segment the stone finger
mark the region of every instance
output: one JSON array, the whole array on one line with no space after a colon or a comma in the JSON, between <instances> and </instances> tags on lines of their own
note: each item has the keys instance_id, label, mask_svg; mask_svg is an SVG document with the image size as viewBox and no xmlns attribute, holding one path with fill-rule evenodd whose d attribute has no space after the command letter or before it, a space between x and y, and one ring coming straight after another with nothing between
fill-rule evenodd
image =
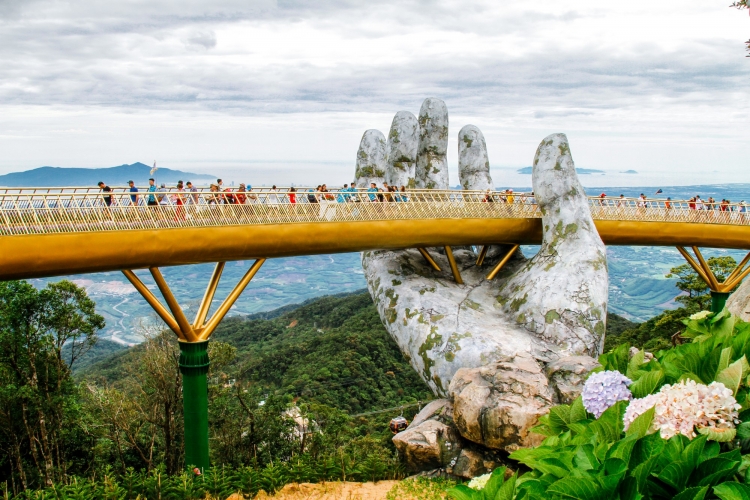
<instances>
[{"instance_id":1,"label":"stone finger","mask_svg":"<svg viewBox=\"0 0 750 500\"><path fill-rule=\"evenodd\" d=\"M449 182L447 160L448 130L449 121L447 107L442 100L435 98L427 98L422 104L419 115L420 134L416 170L416 187L422 189L449 189Z\"/></svg>"},{"instance_id":2,"label":"stone finger","mask_svg":"<svg viewBox=\"0 0 750 500\"><path fill-rule=\"evenodd\" d=\"M388 137L386 150L387 154L387 162L385 179L391 186L405 186L410 189L415 187L415 172L419 142L419 126L417 118L409 111L399 111L394 117Z\"/></svg>"},{"instance_id":3,"label":"stone finger","mask_svg":"<svg viewBox=\"0 0 750 500\"><path fill-rule=\"evenodd\" d=\"M473 125L466 125L460 131L458 135L458 153L459 181L464 190L494 190L494 185L490 173L490 166L485 139L480 129Z\"/></svg>"},{"instance_id":4,"label":"stone finger","mask_svg":"<svg viewBox=\"0 0 750 500\"><path fill-rule=\"evenodd\" d=\"M360 188L369 188L371 182L375 182L380 187L384 181L386 170L386 141L384 135L379 130L369 129L364 132L360 144L357 154L355 176L356 185Z\"/></svg>"}]
</instances>

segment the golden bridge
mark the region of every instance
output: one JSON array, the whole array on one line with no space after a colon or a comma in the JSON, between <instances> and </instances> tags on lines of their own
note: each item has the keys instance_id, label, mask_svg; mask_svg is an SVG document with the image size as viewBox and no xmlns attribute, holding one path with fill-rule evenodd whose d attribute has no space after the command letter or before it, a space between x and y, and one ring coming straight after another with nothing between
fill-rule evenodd
<instances>
[{"instance_id":1,"label":"golden bridge","mask_svg":"<svg viewBox=\"0 0 750 500\"><path fill-rule=\"evenodd\" d=\"M300 187L292 197L287 187L276 191L264 189L247 192L178 191L129 193L125 187L104 193L97 189L79 188L33 189L0 189L0 280L7 280L121 270L180 340L180 366L183 376L185 409L186 463L208 468L208 442L206 376L208 367L207 340L267 258L374 250L417 248L434 270L441 269L427 248L442 246L455 281L463 283L451 246L483 245L476 264L481 266L489 245L509 245L509 249L487 276L491 280L519 246L542 242L542 214L532 194L454 190L411 190L405 193L336 192L314 193ZM713 274L698 247L712 247L750 250L750 218L743 205L705 205L700 209L688 201L648 200L589 197L589 207L598 232L606 245L675 246L706 283L722 307L727 295L749 272L750 253L722 283ZM188 320L164 279L158 267L217 262L194 321ZM252 266L212 315L208 315L226 261L256 259ZM132 270L148 268L166 303L166 307Z\"/></svg>"}]
</instances>

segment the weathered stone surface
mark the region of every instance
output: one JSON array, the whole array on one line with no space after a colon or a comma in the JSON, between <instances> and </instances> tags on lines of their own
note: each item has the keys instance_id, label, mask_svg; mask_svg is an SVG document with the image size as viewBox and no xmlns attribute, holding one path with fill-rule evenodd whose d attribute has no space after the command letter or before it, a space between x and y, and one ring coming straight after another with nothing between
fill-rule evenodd
<instances>
[{"instance_id":1,"label":"weathered stone surface","mask_svg":"<svg viewBox=\"0 0 750 500\"><path fill-rule=\"evenodd\" d=\"M472 189L485 190L489 189L494 190L494 185L491 178L489 170L490 167L485 139L480 129L473 125L465 125L458 134L458 153L459 179L461 186L465 189Z\"/></svg>"},{"instance_id":2,"label":"weathered stone surface","mask_svg":"<svg viewBox=\"0 0 750 500\"><path fill-rule=\"evenodd\" d=\"M399 111L394 117L388 137L386 150L387 154L387 164L385 180L391 185L412 188L416 187L415 172L419 142L419 126L417 118L409 111Z\"/></svg>"},{"instance_id":3,"label":"weathered stone surface","mask_svg":"<svg viewBox=\"0 0 750 500\"><path fill-rule=\"evenodd\" d=\"M363 252L362 261L369 290L386 327L412 365L437 395L450 398L454 402L455 424L462 437L491 448L509 450L536 443L529 430L552 405L573 400L579 392L586 372L596 365L593 357L599 354L603 340L608 280L604 247L593 224L583 190L578 181L565 135L556 133L541 142L534 161L533 180L537 201L543 210L544 241L540 253L528 261L521 256L510 261L494 281L485 281L485 275L503 254L500 247L485 259L485 268L477 268L474 254L468 247L454 251L464 285L456 285L445 256L433 251L432 255L444 271L434 272L416 250ZM488 164L485 178L479 167L465 187L471 189L489 177ZM448 186L447 169L434 175L441 179L439 187Z\"/></svg>"},{"instance_id":4,"label":"weathered stone surface","mask_svg":"<svg viewBox=\"0 0 750 500\"><path fill-rule=\"evenodd\" d=\"M726 306L731 313L746 321L750 321L750 279L745 279L742 283L729 297L726 303Z\"/></svg>"},{"instance_id":5,"label":"weathered stone surface","mask_svg":"<svg viewBox=\"0 0 750 500\"><path fill-rule=\"evenodd\" d=\"M543 140L534 158L532 180L535 195L543 215L543 241L540 251L506 282L498 297L506 314L513 317L517 324L538 338L557 345L571 353L598 356L603 346L608 292L608 279L605 247L594 225L584 190L577 177L568 142L565 134L553 134Z\"/></svg>"},{"instance_id":6,"label":"weathered stone surface","mask_svg":"<svg viewBox=\"0 0 750 500\"><path fill-rule=\"evenodd\" d=\"M448 113L446 105L442 100L435 98L426 98L422 105L419 114L419 141L416 170L416 184L417 188L440 189L445 189L449 187L448 180L447 157L448 133Z\"/></svg>"},{"instance_id":7,"label":"weathered stone surface","mask_svg":"<svg viewBox=\"0 0 750 500\"><path fill-rule=\"evenodd\" d=\"M394 445L405 460L407 468L411 473L445 467L460 454L461 449L461 439L453 424L451 403L446 399L432 401L417 415L407 429L397 434L393 438Z\"/></svg>"},{"instance_id":8,"label":"weathered stone surface","mask_svg":"<svg viewBox=\"0 0 750 500\"><path fill-rule=\"evenodd\" d=\"M530 432L530 428L537 424L538 418L546 413L557 401L553 390L549 387L548 380L536 359L528 355L518 355L496 363L476 368L460 368L450 383L449 391L454 404L454 421L461 435L465 438L488 447L512 451L522 446L533 446L539 444L545 437Z\"/></svg>"},{"instance_id":9,"label":"weathered stone surface","mask_svg":"<svg viewBox=\"0 0 750 500\"><path fill-rule=\"evenodd\" d=\"M355 175L357 182L357 187L364 188L369 186L371 182L376 182L380 188L384 180L386 168L386 140L381 131L370 129L363 134L357 154Z\"/></svg>"},{"instance_id":10,"label":"weathered stone surface","mask_svg":"<svg viewBox=\"0 0 750 500\"><path fill-rule=\"evenodd\" d=\"M453 466L450 467L450 473L456 476L469 479L492 472L499 464L492 460L488 460L485 455L480 451L468 449L462 449Z\"/></svg>"}]
</instances>

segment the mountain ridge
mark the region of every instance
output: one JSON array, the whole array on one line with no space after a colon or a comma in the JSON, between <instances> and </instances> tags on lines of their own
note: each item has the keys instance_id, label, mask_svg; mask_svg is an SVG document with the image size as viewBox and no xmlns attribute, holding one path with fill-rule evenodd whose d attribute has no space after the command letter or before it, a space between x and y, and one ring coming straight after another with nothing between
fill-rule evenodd
<instances>
[{"instance_id":1,"label":"mountain ridge","mask_svg":"<svg viewBox=\"0 0 750 500\"><path fill-rule=\"evenodd\" d=\"M13 172L8 174L0 175L0 186L9 187L24 187L28 186L39 187L86 186L96 186L98 182L102 181L111 186L125 186L129 180L134 180L137 186L145 186L149 178L153 177L150 173L151 167L140 162L125 164L119 166L98 168L62 167L45 166L21 172ZM155 174L157 182L173 184L180 180L191 180L195 183L200 184L199 180L208 181L214 177L207 174L200 174L165 168L158 168Z\"/></svg>"}]
</instances>

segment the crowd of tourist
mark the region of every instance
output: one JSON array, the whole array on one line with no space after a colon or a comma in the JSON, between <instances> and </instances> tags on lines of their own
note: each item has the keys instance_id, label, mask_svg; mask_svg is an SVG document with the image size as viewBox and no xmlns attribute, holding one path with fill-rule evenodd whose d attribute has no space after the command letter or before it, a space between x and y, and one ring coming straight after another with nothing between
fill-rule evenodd
<instances>
[{"instance_id":1,"label":"crowd of tourist","mask_svg":"<svg viewBox=\"0 0 750 500\"><path fill-rule=\"evenodd\" d=\"M178 181L175 188L169 188L163 183L157 188L155 179L151 178L144 194L140 192L131 179L128 183L129 189L129 204L150 206L169 205L179 207L204 203L210 205L263 203L272 206L302 203L315 204L359 202L409 202L413 194L404 186L389 185L386 181L380 187L373 181L367 188L357 188L355 183L344 184L342 188L329 190L325 183L300 193L293 186L282 192L275 184L269 189L264 188L262 192L254 192L252 185L242 183L235 189L225 186L221 178L210 184L208 194L194 186L192 182ZM703 200L698 194L675 207L671 197L659 200L648 199L642 192L637 199L626 198L623 193L614 198L609 198L604 192L598 196L598 205L602 207L635 208L642 210L656 207L670 210L676 208L697 210L746 213L747 206L743 199L739 204L733 204L728 198L717 202L713 197ZM516 193L511 189L494 191L487 189L481 199L482 202L533 205L537 204L533 193ZM98 182L105 206L111 206L114 202L113 190L103 182Z\"/></svg>"}]
</instances>

